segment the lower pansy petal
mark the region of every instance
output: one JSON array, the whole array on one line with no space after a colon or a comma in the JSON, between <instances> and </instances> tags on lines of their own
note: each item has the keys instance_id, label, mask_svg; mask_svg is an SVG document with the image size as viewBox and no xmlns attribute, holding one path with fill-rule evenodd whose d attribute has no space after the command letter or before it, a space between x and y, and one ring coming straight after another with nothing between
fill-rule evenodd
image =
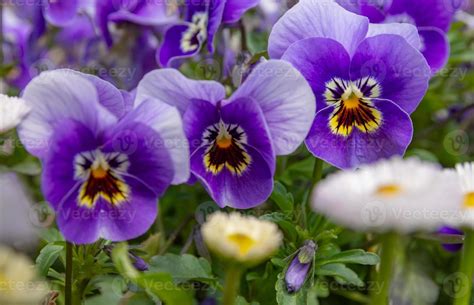
<instances>
[{"instance_id":1,"label":"lower pansy petal","mask_svg":"<svg viewBox=\"0 0 474 305\"><path fill-rule=\"evenodd\" d=\"M449 42L446 34L437 28L431 27L426 27L422 28L419 28L419 33L422 39L423 45L421 49L423 54L431 68L433 74L437 72L443 68L446 64L449 58L450 48Z\"/></svg>"},{"instance_id":2,"label":"lower pansy petal","mask_svg":"<svg viewBox=\"0 0 474 305\"><path fill-rule=\"evenodd\" d=\"M224 13L222 18L224 23L234 23L238 21L246 11L256 6L257 6L260 1L261 0L227 0L225 4L225 8Z\"/></svg>"},{"instance_id":3,"label":"lower pansy petal","mask_svg":"<svg viewBox=\"0 0 474 305\"><path fill-rule=\"evenodd\" d=\"M194 30L194 25L190 23L188 24L174 25L167 30L164 36L163 42L158 51L157 57L158 61L162 67L169 67L172 61L179 58L191 57L197 54L200 50L202 42L198 36L199 33Z\"/></svg>"},{"instance_id":4,"label":"lower pansy petal","mask_svg":"<svg viewBox=\"0 0 474 305\"><path fill-rule=\"evenodd\" d=\"M380 114L380 120L372 130L366 131L354 125L349 128L349 132L345 136L334 132L330 125L331 119L335 111L333 107L328 107L318 112L314 123L306 142L307 147L316 157L320 158L337 167L345 169L357 167L362 164L374 162L379 159L390 157L396 155L403 155L412 139L413 129L412 123L408 114L391 101L379 99L372 99L373 106Z\"/></svg>"},{"instance_id":5,"label":"lower pansy petal","mask_svg":"<svg viewBox=\"0 0 474 305\"><path fill-rule=\"evenodd\" d=\"M381 88L378 97L390 100L397 104L408 113L412 113L418 106L427 91L431 74L430 69L425 59L419 51L414 48L401 36L389 34L383 34L365 39L359 46L352 59L351 66L351 79L361 79L367 77L374 78Z\"/></svg>"},{"instance_id":6,"label":"lower pansy petal","mask_svg":"<svg viewBox=\"0 0 474 305\"><path fill-rule=\"evenodd\" d=\"M190 144L190 151L193 152L199 148L202 144L203 135L205 131L208 127L218 123L220 119L218 111L216 105L213 104L207 101L195 99L196 100L191 100L190 104L183 116L183 122L185 129L186 134Z\"/></svg>"},{"instance_id":7,"label":"lower pansy petal","mask_svg":"<svg viewBox=\"0 0 474 305\"><path fill-rule=\"evenodd\" d=\"M271 169L266 160L256 150L251 147L245 147L252 160L252 162L246 171L241 175L236 175L227 170L223 170L216 175L208 171L203 161L203 157L206 152L206 148L201 148L194 153L191 159L191 166L194 173L202 182L212 197L220 207L230 206L234 208L243 209L252 208L264 202L271 194L273 187L273 174Z\"/></svg>"}]
</instances>

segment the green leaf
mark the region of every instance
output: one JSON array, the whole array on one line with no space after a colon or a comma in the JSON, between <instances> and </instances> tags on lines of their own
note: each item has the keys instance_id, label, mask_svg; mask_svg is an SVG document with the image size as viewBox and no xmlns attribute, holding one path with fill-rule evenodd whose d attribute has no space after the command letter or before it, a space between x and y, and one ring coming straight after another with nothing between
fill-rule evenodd
<instances>
[{"instance_id":1,"label":"green leaf","mask_svg":"<svg viewBox=\"0 0 474 305\"><path fill-rule=\"evenodd\" d=\"M155 296L168 305L193 305L193 297L189 290L187 291L176 286L170 273L140 273L133 267L128 254L128 245L122 242L115 247L112 253L112 258L115 265L118 270L123 276L147 291L149 293Z\"/></svg>"},{"instance_id":2,"label":"green leaf","mask_svg":"<svg viewBox=\"0 0 474 305\"><path fill-rule=\"evenodd\" d=\"M176 282L185 282L191 280L195 280L210 283L215 281L215 278L212 274L211 266L207 260L203 258L198 258L188 254L181 255L167 254L166 255L153 257L150 262L150 272L162 272L169 273Z\"/></svg>"},{"instance_id":3,"label":"green leaf","mask_svg":"<svg viewBox=\"0 0 474 305\"><path fill-rule=\"evenodd\" d=\"M372 265L376 265L381 261L377 254L366 252L360 249L356 249L342 252L335 255L331 257L318 260L316 264L321 266L323 265L339 263L344 264L351 264Z\"/></svg>"},{"instance_id":4,"label":"green leaf","mask_svg":"<svg viewBox=\"0 0 474 305\"><path fill-rule=\"evenodd\" d=\"M260 217L260 219L270 221L275 223L279 225L279 226L284 232L287 236L289 240L296 240L298 236L298 233L295 227L295 224L288 220L286 218L285 214L276 212L276 213L267 214Z\"/></svg>"},{"instance_id":5,"label":"green leaf","mask_svg":"<svg viewBox=\"0 0 474 305\"><path fill-rule=\"evenodd\" d=\"M53 244L47 244L40 252L36 260L36 263L38 271L41 276L47 276L49 268L55 263L62 251L63 251L64 247L63 245Z\"/></svg>"},{"instance_id":6,"label":"green leaf","mask_svg":"<svg viewBox=\"0 0 474 305\"><path fill-rule=\"evenodd\" d=\"M360 287L364 286L363 282L353 270L347 267L343 264L327 264L316 269L316 274L320 276L329 276L333 277L338 282L345 285L354 285Z\"/></svg>"},{"instance_id":7,"label":"green leaf","mask_svg":"<svg viewBox=\"0 0 474 305\"><path fill-rule=\"evenodd\" d=\"M294 207L294 199L292 194L287 192L285 186L281 183L277 181L276 180L274 187L273 194L272 192L271 198L278 206L282 211L286 213L290 213L293 211Z\"/></svg>"}]
</instances>

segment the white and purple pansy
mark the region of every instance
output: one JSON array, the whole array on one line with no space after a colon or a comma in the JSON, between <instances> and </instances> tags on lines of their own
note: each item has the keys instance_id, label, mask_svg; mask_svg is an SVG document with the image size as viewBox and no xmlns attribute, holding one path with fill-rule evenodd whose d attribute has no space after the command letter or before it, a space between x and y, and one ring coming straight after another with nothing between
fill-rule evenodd
<instances>
[{"instance_id":1,"label":"white and purple pansy","mask_svg":"<svg viewBox=\"0 0 474 305\"><path fill-rule=\"evenodd\" d=\"M166 31L163 43L158 51L157 58L161 66L168 67L174 59L188 57L196 55L207 40L207 49L212 53L214 50L213 44L215 35L221 24L231 24L237 22L246 11L256 6L260 0L196 0L194 1L186 1L186 14L184 22L179 23L172 26Z\"/></svg>"},{"instance_id":2,"label":"white and purple pansy","mask_svg":"<svg viewBox=\"0 0 474 305\"><path fill-rule=\"evenodd\" d=\"M302 73L310 84L316 97L318 112L306 142L308 149L316 156L340 168L351 168L395 155L403 155L412 138L413 129L411 120L409 116L417 107L427 90L431 72L426 60L418 50L420 40L415 27L409 24L369 24L368 18L351 13L332 1L303 0L287 12L275 25L269 39L269 55L273 58L280 58L288 61Z\"/></svg>"},{"instance_id":3,"label":"white and purple pansy","mask_svg":"<svg viewBox=\"0 0 474 305\"><path fill-rule=\"evenodd\" d=\"M368 17L371 23L406 23L411 24L417 27L422 43L420 50L423 54L431 67L433 73L435 73L444 67L448 60L450 51L450 47L447 34L456 11L462 7L464 0L417 0L415 4L412 0L360 0L356 1L348 0L337 0L338 3L345 8L355 13Z\"/></svg>"},{"instance_id":4,"label":"white and purple pansy","mask_svg":"<svg viewBox=\"0 0 474 305\"><path fill-rule=\"evenodd\" d=\"M46 199L56 212L58 226L67 240L78 244L91 243L100 238L116 241L132 239L146 232L154 222L157 214L157 200L171 184L183 183L189 179L189 148L178 109L151 99L144 101L137 107L131 107L128 98L110 84L96 77L69 70L56 70L43 73L32 80L26 88L22 97L32 110L18 128L20 139L29 152L41 159L43 164L42 189Z\"/></svg>"},{"instance_id":5,"label":"white and purple pansy","mask_svg":"<svg viewBox=\"0 0 474 305\"><path fill-rule=\"evenodd\" d=\"M229 206L242 209L251 208L263 203L272 193L276 156L289 154L295 151L304 140L311 126L315 111L315 99L310 87L302 75L288 63L280 60L271 60L257 65L239 89L230 97L226 99L225 89L221 84L211 81L198 81L188 79L176 70L168 69L157 70L147 74L137 88L137 101L139 105L151 97L177 107L183 116L184 127L191 147L191 171L206 188L218 205L222 207Z\"/></svg>"}]
</instances>

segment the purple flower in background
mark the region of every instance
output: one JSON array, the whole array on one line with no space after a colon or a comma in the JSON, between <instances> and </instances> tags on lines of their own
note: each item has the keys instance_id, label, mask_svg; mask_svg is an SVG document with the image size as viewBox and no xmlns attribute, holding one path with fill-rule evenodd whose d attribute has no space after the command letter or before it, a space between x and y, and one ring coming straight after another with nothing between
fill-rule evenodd
<instances>
[{"instance_id":1,"label":"purple flower in background","mask_svg":"<svg viewBox=\"0 0 474 305\"><path fill-rule=\"evenodd\" d=\"M416 47L421 44L415 27L408 24L370 24L367 18L347 11L335 3L308 0L300 2L286 13L275 25L269 39L269 53L272 58L281 58L290 62L303 74L310 84L316 97L318 112L306 142L308 149L316 156L340 168L351 168L395 155L403 155L412 138L413 129L409 114L415 110L426 92L431 74L425 59Z\"/></svg>"},{"instance_id":2,"label":"purple flower in background","mask_svg":"<svg viewBox=\"0 0 474 305\"><path fill-rule=\"evenodd\" d=\"M32 111L17 129L22 142L30 153L40 158L43 164L42 185L43 194L57 214L58 226L67 240L81 244L95 242L99 237L120 242L144 234L154 222L157 212L157 200L171 183L181 183L189 179L189 152L179 113L174 107L149 99L127 113L127 102L121 92L110 84L96 77L69 70L57 70L43 73L31 81L25 89L23 97Z\"/></svg>"},{"instance_id":3,"label":"purple flower in background","mask_svg":"<svg viewBox=\"0 0 474 305\"><path fill-rule=\"evenodd\" d=\"M112 46L113 42L112 36L109 30L109 24L114 23L128 22L131 23L144 26L157 26L167 24L176 19L175 11L171 5L168 5L168 1L160 0L149 1L145 0L101 0L96 2L96 21L105 39L108 46Z\"/></svg>"},{"instance_id":4,"label":"purple flower in background","mask_svg":"<svg viewBox=\"0 0 474 305\"><path fill-rule=\"evenodd\" d=\"M206 40L208 49L212 53L214 50L213 43L214 37L221 24L231 24L237 22L246 11L256 6L260 0L198 0L194 1L186 1L186 16L184 22L172 26L166 31L163 43L157 54L157 59L161 66L168 67L173 59L193 56L197 54Z\"/></svg>"},{"instance_id":5,"label":"purple flower in background","mask_svg":"<svg viewBox=\"0 0 474 305\"><path fill-rule=\"evenodd\" d=\"M78 13L81 5L79 0L53 0L55 1L47 0L42 0L43 9L43 13L46 20L50 23L57 26L63 26L67 25L73 21ZM87 2L86 0L81 2Z\"/></svg>"},{"instance_id":6,"label":"purple flower in background","mask_svg":"<svg viewBox=\"0 0 474 305\"><path fill-rule=\"evenodd\" d=\"M439 71L446 63L449 57L450 48L446 32L449 30L450 25L457 10L462 7L464 0L419 0L415 3L410 0L336 0L339 4L353 12L368 17L372 23L408 23L417 27L422 43L420 50L428 61L433 73Z\"/></svg>"},{"instance_id":7,"label":"purple flower in background","mask_svg":"<svg viewBox=\"0 0 474 305\"><path fill-rule=\"evenodd\" d=\"M297 253L292 260L292 261L286 272L285 277L285 282L289 293L293 293L299 291L305 282L308 275L309 271L312 266L315 256L317 248L318 248L315 242L311 240L305 242L304 246L299 249Z\"/></svg>"},{"instance_id":8,"label":"purple flower in background","mask_svg":"<svg viewBox=\"0 0 474 305\"><path fill-rule=\"evenodd\" d=\"M464 235L463 231L451 227L445 226L438 230L437 233L441 235L456 236L462 236ZM459 243L457 244L449 243L451 244L445 243L447 244L442 244L442 246L446 251L451 252L457 252L461 250L463 246L463 243Z\"/></svg>"},{"instance_id":9,"label":"purple flower in background","mask_svg":"<svg viewBox=\"0 0 474 305\"><path fill-rule=\"evenodd\" d=\"M147 74L137 88L137 103L152 97L177 107L182 114L186 132L191 148L191 171L202 183L220 207L229 206L242 209L254 207L265 201L272 192L276 155L285 155L294 152L305 138L314 119L315 105L314 96L303 76L286 62L277 60L271 60L257 66L242 85L230 98L226 99L225 89L221 84L211 81L197 81L188 79L176 70L168 69L157 70Z\"/></svg>"}]
</instances>

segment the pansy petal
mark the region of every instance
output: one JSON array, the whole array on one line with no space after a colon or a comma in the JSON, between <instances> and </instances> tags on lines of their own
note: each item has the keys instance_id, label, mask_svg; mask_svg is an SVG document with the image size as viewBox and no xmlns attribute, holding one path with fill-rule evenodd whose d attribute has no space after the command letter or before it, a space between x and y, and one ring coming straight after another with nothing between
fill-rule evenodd
<instances>
[{"instance_id":1,"label":"pansy petal","mask_svg":"<svg viewBox=\"0 0 474 305\"><path fill-rule=\"evenodd\" d=\"M177 19L176 15L169 12L166 1L142 1L145 3L143 5L137 6L137 8L132 10L122 9L112 13L108 16L109 20L115 22L126 21L141 25L160 25L167 24Z\"/></svg>"},{"instance_id":2,"label":"pansy petal","mask_svg":"<svg viewBox=\"0 0 474 305\"><path fill-rule=\"evenodd\" d=\"M316 156L337 167L345 169L349 168L353 168L366 163L370 163L383 158L387 158L394 155L403 155L412 139L413 128L409 115L398 106L391 101L379 99L374 99L373 101L378 110L382 113L382 122L378 130L370 133L364 133L354 128L351 134L347 137L336 135L330 130L328 122L330 117L333 112L333 107L328 107L318 112L314 123L306 142L308 149Z\"/></svg>"},{"instance_id":3,"label":"pansy petal","mask_svg":"<svg viewBox=\"0 0 474 305\"><path fill-rule=\"evenodd\" d=\"M411 0L393 0L392 5L388 13L392 15L402 14L406 14L413 18L417 27L436 27L446 32L449 28L455 12L462 6L463 0L417 0L416 4L415 6Z\"/></svg>"},{"instance_id":4,"label":"pansy petal","mask_svg":"<svg viewBox=\"0 0 474 305\"><path fill-rule=\"evenodd\" d=\"M341 44L332 39L322 38L309 38L299 41L290 46L281 59L289 62L297 69L298 69L309 83L316 97L317 109L322 109L327 106L325 100L324 93L326 89L326 84L335 77L345 79L349 79L349 75L350 59L349 55Z\"/></svg>"},{"instance_id":5,"label":"pansy petal","mask_svg":"<svg viewBox=\"0 0 474 305\"><path fill-rule=\"evenodd\" d=\"M79 7L79 0L56 0L54 1L45 1L43 9L44 9L44 14L47 21L53 24L58 26L62 26L66 25L72 21L76 15L78 11Z\"/></svg>"},{"instance_id":6,"label":"pansy petal","mask_svg":"<svg viewBox=\"0 0 474 305\"><path fill-rule=\"evenodd\" d=\"M234 23L238 21L246 11L258 5L260 1L261 0L227 0L225 4L225 8L223 18L223 23Z\"/></svg>"},{"instance_id":7,"label":"pansy petal","mask_svg":"<svg viewBox=\"0 0 474 305\"><path fill-rule=\"evenodd\" d=\"M420 50L422 45L421 42L420 37L418 33L418 29L414 26L410 24L406 23L380 23L382 24L371 23L368 30L367 37L371 37L384 34L392 34L401 36L411 45L416 49Z\"/></svg>"},{"instance_id":8,"label":"pansy petal","mask_svg":"<svg viewBox=\"0 0 474 305\"><path fill-rule=\"evenodd\" d=\"M57 70L49 72L45 72L31 81L25 90L22 96L26 103L31 109L30 113L20 125L18 129L20 137L27 150L32 154L41 158L45 156L48 151L49 140L58 122L68 118L77 120L96 132L100 132L106 127L116 122L116 118L99 103L97 90L91 82L86 79L66 70Z\"/></svg>"},{"instance_id":9,"label":"pansy petal","mask_svg":"<svg viewBox=\"0 0 474 305\"><path fill-rule=\"evenodd\" d=\"M212 54L214 51L214 47L213 45L214 41L214 37L220 26L221 25L225 7L228 1L224 0L215 0L210 3L208 19L207 32L207 45L208 49Z\"/></svg>"},{"instance_id":10,"label":"pansy petal","mask_svg":"<svg viewBox=\"0 0 474 305\"><path fill-rule=\"evenodd\" d=\"M184 130L180 114L178 110L174 107L154 99L150 98L141 104L136 108L125 116L119 124L128 124L131 122L140 122L154 129L159 135L163 141L160 146L160 149L167 149L171 158L174 170L173 184L178 184L186 182L189 178L190 173L189 164L189 145Z\"/></svg>"},{"instance_id":11,"label":"pansy petal","mask_svg":"<svg viewBox=\"0 0 474 305\"><path fill-rule=\"evenodd\" d=\"M161 69L150 72L146 75L139 84L137 88L137 98L136 103L138 105L150 97L154 98L171 105L177 107L180 112L184 114L192 99L198 99L208 101L215 104L225 98L225 89L221 84L214 81L199 81L188 79L178 71L174 69Z\"/></svg>"},{"instance_id":12,"label":"pansy petal","mask_svg":"<svg viewBox=\"0 0 474 305\"><path fill-rule=\"evenodd\" d=\"M114 86L110 83L94 75L82 73L77 71L71 70L67 70L68 72L77 74L79 76L84 77L94 84L98 94L99 103L103 105L107 110L113 114L118 118L120 118L124 115L126 111L126 107L124 99L121 92Z\"/></svg>"},{"instance_id":13,"label":"pansy petal","mask_svg":"<svg viewBox=\"0 0 474 305\"><path fill-rule=\"evenodd\" d=\"M183 121L185 128L186 133L191 149L191 154L201 146L205 129L214 124L219 123L220 117L216 105L204 100L199 100L195 99L197 100L192 100L189 106L186 111L183 115Z\"/></svg>"},{"instance_id":14,"label":"pansy petal","mask_svg":"<svg viewBox=\"0 0 474 305\"><path fill-rule=\"evenodd\" d=\"M67 119L58 124L51 139L51 144L48 148L48 154L44 160L43 164L42 183L42 191L46 199L56 212L58 224L61 231L67 240L77 243L90 243L95 241L99 236L99 224L97 218L98 212L78 205L77 200L80 186L80 182L74 180L74 159L78 153L93 150L98 147L98 143L95 138L94 132L82 124L74 120Z\"/></svg>"},{"instance_id":15,"label":"pansy petal","mask_svg":"<svg viewBox=\"0 0 474 305\"><path fill-rule=\"evenodd\" d=\"M191 57L199 53L201 46L202 41L196 41L197 45L196 48L185 52L182 48L182 38L185 33L191 29L192 24L178 24L180 25L175 25L168 28L164 36L163 42L158 51L157 56L158 61L162 67L169 67L173 60L181 58Z\"/></svg>"},{"instance_id":16,"label":"pansy petal","mask_svg":"<svg viewBox=\"0 0 474 305\"><path fill-rule=\"evenodd\" d=\"M289 154L296 150L306 136L311 126L316 111L315 98L310 86L301 74L287 62L279 60L271 60L260 64L255 68L242 85L234 94L231 98L230 102L242 98L249 98L258 103L262 110L271 135L276 155L284 155Z\"/></svg>"},{"instance_id":17,"label":"pansy petal","mask_svg":"<svg viewBox=\"0 0 474 305\"><path fill-rule=\"evenodd\" d=\"M381 89L380 97L394 102L407 112L412 113L417 107L426 93L431 75L430 69L425 59L420 52L408 44L405 39L397 35L388 34L384 34L365 39L360 45L352 60L351 67L351 79L354 80L369 76L375 79L379 82Z\"/></svg>"},{"instance_id":18,"label":"pansy petal","mask_svg":"<svg viewBox=\"0 0 474 305\"><path fill-rule=\"evenodd\" d=\"M305 0L301 1L292 8L275 24L269 38L269 46L268 50L271 58L280 58L291 44L299 40L312 37L329 38L336 40L343 45L348 53L352 55L361 41L365 38L367 33L369 22L367 18L362 16L357 15L346 10L334 2L330 1Z\"/></svg>"},{"instance_id":19,"label":"pansy petal","mask_svg":"<svg viewBox=\"0 0 474 305\"><path fill-rule=\"evenodd\" d=\"M446 64L449 58L450 48L449 42L446 34L437 28L433 27L424 27L419 29L419 33L422 38L423 44L422 52L425 58L430 66L433 73L435 73L442 69Z\"/></svg>"},{"instance_id":20,"label":"pansy petal","mask_svg":"<svg viewBox=\"0 0 474 305\"><path fill-rule=\"evenodd\" d=\"M227 170L223 170L217 175L207 171L204 165L203 158L206 148L201 148L194 153L191 157L191 166L194 174L199 178L218 205L222 207L228 206L240 209L246 209L254 207L264 202L271 194L273 187L273 174L269 165L263 157L254 148L246 146L246 150L251 157L253 162L245 172L241 176L236 176Z\"/></svg>"}]
</instances>

